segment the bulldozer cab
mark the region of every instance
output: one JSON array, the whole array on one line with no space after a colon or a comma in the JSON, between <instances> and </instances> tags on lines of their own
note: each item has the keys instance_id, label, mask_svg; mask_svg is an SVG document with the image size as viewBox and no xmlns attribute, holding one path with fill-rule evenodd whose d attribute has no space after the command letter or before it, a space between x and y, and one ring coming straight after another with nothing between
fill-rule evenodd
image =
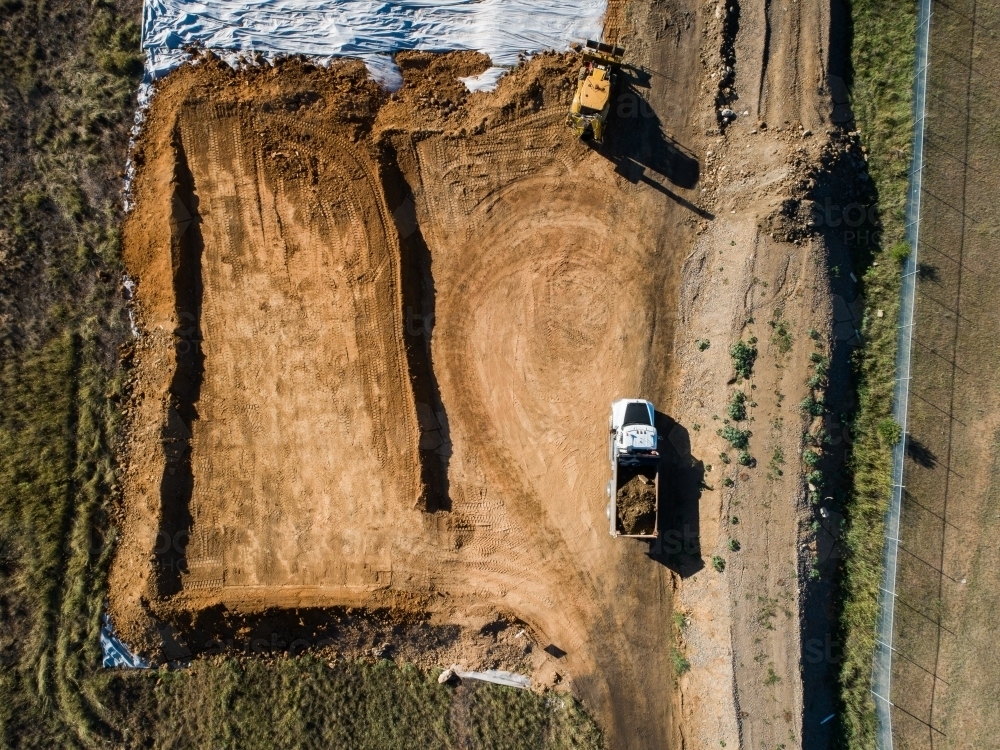
<instances>
[{"instance_id":1,"label":"bulldozer cab","mask_svg":"<svg viewBox=\"0 0 1000 750\"><path fill-rule=\"evenodd\" d=\"M610 80L607 69L596 68L585 79L581 93L581 104L584 109L599 111L603 109L607 103L610 96Z\"/></svg>"}]
</instances>

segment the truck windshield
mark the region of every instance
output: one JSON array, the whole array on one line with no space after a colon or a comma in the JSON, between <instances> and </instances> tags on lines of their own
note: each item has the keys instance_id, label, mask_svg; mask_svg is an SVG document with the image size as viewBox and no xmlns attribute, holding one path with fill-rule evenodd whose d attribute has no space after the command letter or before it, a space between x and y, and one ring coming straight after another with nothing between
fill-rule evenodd
<instances>
[{"instance_id":1,"label":"truck windshield","mask_svg":"<svg viewBox=\"0 0 1000 750\"><path fill-rule=\"evenodd\" d=\"M642 425L651 426L649 415L649 410L645 404L637 403L629 403L626 407L623 423L623 426L636 425Z\"/></svg>"}]
</instances>

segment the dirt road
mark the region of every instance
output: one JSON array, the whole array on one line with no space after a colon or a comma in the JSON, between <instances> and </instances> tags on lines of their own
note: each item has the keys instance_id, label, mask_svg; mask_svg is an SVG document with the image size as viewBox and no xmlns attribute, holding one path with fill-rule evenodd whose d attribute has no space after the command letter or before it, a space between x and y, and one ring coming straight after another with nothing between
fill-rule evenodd
<instances>
[{"instance_id":1,"label":"dirt road","mask_svg":"<svg viewBox=\"0 0 1000 750\"><path fill-rule=\"evenodd\" d=\"M600 151L570 137L563 123L578 64L569 56L540 55L504 78L496 93L468 95L456 78L487 67L482 55L406 53L397 58L407 85L392 97L366 81L361 64L345 63L326 71L297 63L235 72L212 60L174 72L159 88L136 154L135 208L125 228L125 264L138 283L136 306L144 334L126 358L133 364L121 540L111 576L111 614L126 640L149 651L179 639L190 652L203 648L182 623L214 614L351 606L407 612L480 635L499 621L523 623L529 637L523 657L539 683L571 688L600 719L614 748L656 748L795 742L801 698L797 669L798 545L804 498L797 405L806 392L810 324L824 329L822 253L807 242L794 244L781 208L823 146L783 119L761 134L749 114L721 131L717 103L731 102L745 74L763 80L756 110L818 128L824 115L812 94L823 51L800 35L805 22L775 23L761 70L724 71L755 36L722 5L613 4L608 25L635 67L624 79L609 140ZM663 545L610 539L606 518L606 419L613 397L648 397L660 408L666 460ZM756 334L762 350L750 384L756 469L726 467L736 486L722 493L714 415L725 411L731 342ZM719 575L705 561L727 542L729 518L739 514L742 549ZM675 645L692 661L673 713ZM782 479L765 480L761 465L780 446L789 464ZM690 624L677 645L670 620L676 587ZM791 344L771 343L768 319L791 326ZM796 97L778 105L768 91L794 77ZM478 653L483 666L496 666L497 655ZM711 339L708 351L696 351L695 338Z\"/></svg>"}]
</instances>

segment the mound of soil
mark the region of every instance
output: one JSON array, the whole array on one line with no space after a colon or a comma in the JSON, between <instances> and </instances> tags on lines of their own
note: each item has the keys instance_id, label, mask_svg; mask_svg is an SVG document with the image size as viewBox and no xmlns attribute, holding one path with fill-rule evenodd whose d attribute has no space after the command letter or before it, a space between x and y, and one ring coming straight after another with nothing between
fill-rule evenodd
<instances>
[{"instance_id":1,"label":"mound of soil","mask_svg":"<svg viewBox=\"0 0 1000 750\"><path fill-rule=\"evenodd\" d=\"M618 522L623 534L648 534L653 532L655 525L656 491L654 482L641 474L634 477L619 489L617 495L617 502Z\"/></svg>"}]
</instances>

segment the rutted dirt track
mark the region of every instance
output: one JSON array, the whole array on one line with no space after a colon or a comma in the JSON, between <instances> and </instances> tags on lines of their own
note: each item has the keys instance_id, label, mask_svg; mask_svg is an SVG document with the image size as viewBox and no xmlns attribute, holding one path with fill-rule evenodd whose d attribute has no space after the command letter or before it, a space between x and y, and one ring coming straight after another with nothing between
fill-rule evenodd
<instances>
[{"instance_id":1,"label":"rutted dirt track","mask_svg":"<svg viewBox=\"0 0 1000 750\"><path fill-rule=\"evenodd\" d=\"M211 59L175 72L160 86L137 150L136 206L125 228L125 262L138 283L136 308L145 335L135 344L121 540L111 576L111 612L125 640L152 651L191 613L358 606L407 613L478 632L488 622L523 622L538 648L519 663L480 653L481 665L529 668L542 683L569 685L597 713L615 747L672 747L798 737L797 727L771 727L771 705L740 715L731 687L752 706L750 627L756 616L735 604L743 576L759 578L757 596L780 596L795 610L800 474L789 469L780 506L761 516L760 547L750 543L739 581L707 573L681 596L696 626L688 632L694 671L681 682L683 713L672 718L671 593L717 542L733 501L770 503L775 487L743 480L723 501L700 490L705 460L723 447L712 433L695 436L665 417L667 529L703 533L689 560L608 536L605 509L607 409L615 396L641 394L682 424L704 423L724 405L728 345L755 309L782 303L800 335L823 287L808 248L765 236L757 217L777 210L820 144L791 159L800 131L750 137L751 118L719 133L715 105L726 12L723 5L613 4L608 26L647 74L627 80L609 141L601 152L573 139L562 124L576 75L573 57L542 54L504 78L496 93L468 95L456 78L487 67L480 54L401 54L405 88L391 97L367 80L359 62L319 70L296 62L236 72ZM799 713L796 620L790 615L763 647L784 678L768 698ZM699 181L704 151L738 148L747 168L780 161L760 182ZM788 54L800 64L797 106L813 113L821 50L801 44ZM786 390L790 411L805 389L798 363L760 361L761 383ZM738 239L734 270L721 282L710 268ZM778 24L767 42L772 69L787 37ZM698 336L713 338L712 356L696 360L689 350ZM775 280L772 299L751 289L762 277ZM760 427L780 411L761 400ZM795 456L798 429L788 429L786 454ZM775 106L763 83L758 112Z\"/></svg>"}]
</instances>

